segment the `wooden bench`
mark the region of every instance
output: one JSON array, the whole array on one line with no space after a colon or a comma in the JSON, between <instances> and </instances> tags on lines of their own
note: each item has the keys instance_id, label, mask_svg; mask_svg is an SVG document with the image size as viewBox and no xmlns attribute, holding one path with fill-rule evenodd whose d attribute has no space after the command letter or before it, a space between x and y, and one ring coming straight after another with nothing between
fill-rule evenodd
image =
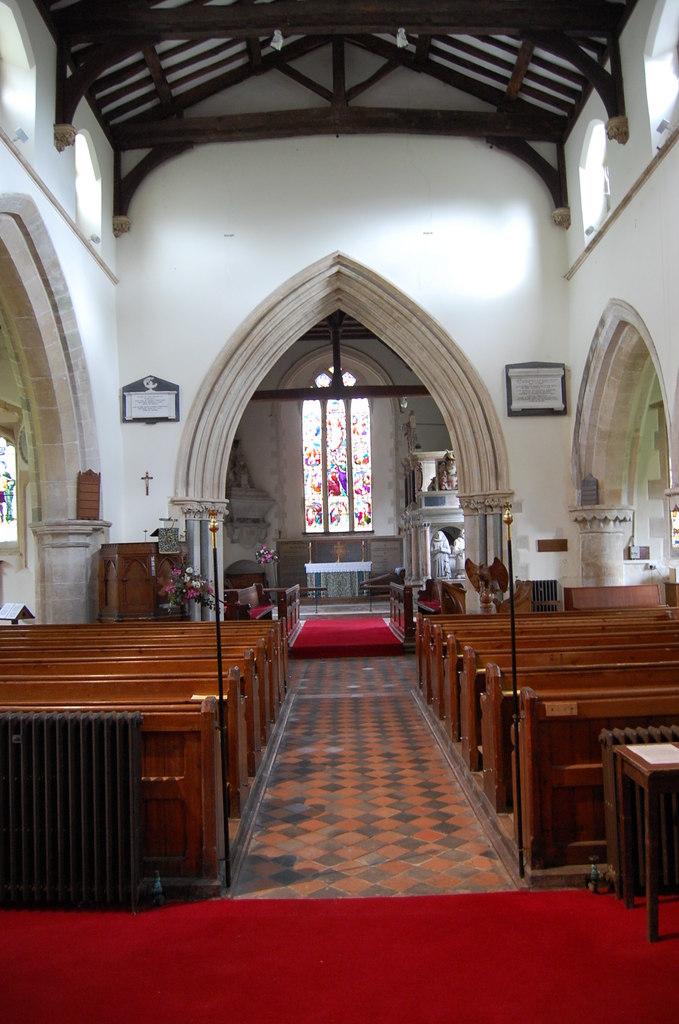
<instances>
[{"instance_id":1,"label":"wooden bench","mask_svg":"<svg viewBox=\"0 0 679 1024\"><path fill-rule=\"evenodd\" d=\"M269 594L259 582L245 588L237 589L226 589L224 595L224 618L232 621L249 620L272 619L274 606L270 599Z\"/></svg>"},{"instance_id":2,"label":"wooden bench","mask_svg":"<svg viewBox=\"0 0 679 1024\"><path fill-rule=\"evenodd\" d=\"M410 652L415 649L416 641L414 611L413 586L408 584L401 584L391 583L389 588L390 600L390 628L402 640L404 652Z\"/></svg>"},{"instance_id":3,"label":"wooden bench","mask_svg":"<svg viewBox=\"0 0 679 1024\"><path fill-rule=\"evenodd\" d=\"M285 631L288 642L292 642L299 631L301 627L300 615L301 611L301 589L299 584L295 584L291 587L283 588L269 588L268 593L276 601L278 621L285 623Z\"/></svg>"},{"instance_id":4,"label":"wooden bench","mask_svg":"<svg viewBox=\"0 0 679 1024\"><path fill-rule=\"evenodd\" d=\"M606 844L602 754L599 736L602 730L623 729L629 725L649 727L679 722L679 690L586 697L567 691L557 700L554 694L540 696L528 686L521 691L519 732L523 830L523 843L529 864L536 869L575 864L585 864L592 855L603 861L606 855ZM563 714L554 713L560 701L566 706Z\"/></svg>"},{"instance_id":5,"label":"wooden bench","mask_svg":"<svg viewBox=\"0 0 679 1024\"><path fill-rule=\"evenodd\" d=\"M481 696L481 721L482 775L483 791L493 809L499 813L509 811L513 803L512 774L513 770L511 733L513 721L514 705L510 668L504 672L496 664L487 669L485 680L485 689ZM566 692L578 700L606 692L645 692L652 693L679 685L679 677L662 678L658 673L652 683L646 679L643 683L632 672L627 680L613 677L612 683L610 673L598 677L601 681L600 685L579 687L571 674L565 681L558 673L553 680L553 685L548 681L541 684L540 695L546 697L553 693L557 695L554 699L557 704L562 704L562 696L557 696ZM517 685L526 681L526 676L517 674Z\"/></svg>"},{"instance_id":6,"label":"wooden bench","mask_svg":"<svg viewBox=\"0 0 679 1024\"><path fill-rule=\"evenodd\" d=\"M518 646L516 654L517 672L529 668L546 668L569 665L591 667L601 665L644 662L648 663L679 662L679 634L674 643L638 644L619 637L618 642L590 645L567 640L551 650L544 643L538 647ZM467 644L463 653L463 668L459 676L461 756L471 771L477 771L480 766L480 749L482 745L481 696L486 688L486 662L492 661L501 668L505 676L511 678L512 658L509 648L502 651L496 647L480 652Z\"/></svg>"},{"instance_id":7,"label":"wooden bench","mask_svg":"<svg viewBox=\"0 0 679 1024\"><path fill-rule=\"evenodd\" d=\"M563 591L564 605L564 610L608 610L616 608L642 608L659 607L664 605L664 596L660 594L660 584L639 584L637 585L565 587Z\"/></svg>"},{"instance_id":8,"label":"wooden bench","mask_svg":"<svg viewBox=\"0 0 679 1024\"><path fill-rule=\"evenodd\" d=\"M485 630L477 617L472 626L471 617L461 616L443 623L425 620L418 655L418 682L425 701L433 706L435 716L449 724L451 739L459 739L460 698L459 691L459 677L462 665L462 653L465 645L481 646L487 651L510 649L510 627L504 618L492 619L494 626ZM669 618L625 616L621 619L616 612L611 616L559 617L559 613L538 613L516 623L516 645L542 646L591 645L611 636L625 637L630 642L659 642L664 638L679 637L679 621Z\"/></svg>"},{"instance_id":9,"label":"wooden bench","mask_svg":"<svg viewBox=\"0 0 679 1024\"><path fill-rule=\"evenodd\" d=\"M219 895L225 851L220 770L220 747L216 698L209 697L202 700L182 702L120 700L98 701L81 705L84 711L142 711L141 791L142 813L141 831L143 876L150 881L159 872L165 892ZM15 701L0 703L0 712L73 710L69 700L45 700L38 685L32 692L26 689Z\"/></svg>"},{"instance_id":10,"label":"wooden bench","mask_svg":"<svg viewBox=\"0 0 679 1024\"><path fill-rule=\"evenodd\" d=\"M36 649L51 639L61 646L78 642L82 645L111 642L118 645L120 649L133 647L141 653L142 647L149 643L176 644L206 644L206 650L215 650L216 635L214 623L173 620L167 619L153 622L133 621L84 624L48 625L40 624L30 627L14 626L10 637L10 630L0 630L0 652L8 642L13 646L22 638ZM242 641L244 646L251 644L260 636L264 639L267 659L273 669L280 701L284 696L289 680L289 662L284 623L276 621L247 621L221 621L222 645Z\"/></svg>"}]
</instances>

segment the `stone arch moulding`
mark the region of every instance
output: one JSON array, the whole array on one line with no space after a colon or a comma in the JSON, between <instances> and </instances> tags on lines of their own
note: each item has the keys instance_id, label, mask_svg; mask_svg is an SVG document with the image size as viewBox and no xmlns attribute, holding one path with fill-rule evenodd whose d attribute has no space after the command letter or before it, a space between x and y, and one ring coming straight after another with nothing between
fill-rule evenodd
<instances>
[{"instance_id":1,"label":"stone arch moulding","mask_svg":"<svg viewBox=\"0 0 679 1024\"><path fill-rule=\"evenodd\" d=\"M231 337L204 380L186 420L176 469L175 496L208 500L224 495L228 457L236 430L252 393L275 362L305 331L339 308L364 324L406 361L427 387L440 408L456 452L461 491L471 494L507 493L507 458L501 426L488 391L476 371L447 333L430 315L378 274L342 254L334 253L298 273L265 299Z\"/></svg>"},{"instance_id":2,"label":"stone arch moulding","mask_svg":"<svg viewBox=\"0 0 679 1024\"><path fill-rule=\"evenodd\" d=\"M608 304L598 324L588 355L582 377L575 414L571 471L574 488L578 493L584 476L590 473L595 477L606 481L606 493L599 498L617 504L626 499L626 482L625 439L628 433L632 393L645 381L650 385L653 374L658 377L666 418L669 410L665 385L654 343L646 325L634 308L621 300L613 299Z\"/></svg>"},{"instance_id":3,"label":"stone arch moulding","mask_svg":"<svg viewBox=\"0 0 679 1024\"><path fill-rule=\"evenodd\" d=\"M56 253L41 215L30 197L20 194L0 194L0 306L8 331L8 341L18 366L30 430L31 454L36 492L35 512L41 520L72 519L76 511L77 473L84 468L99 470L99 451L95 427L94 409L85 357L69 292Z\"/></svg>"}]
</instances>

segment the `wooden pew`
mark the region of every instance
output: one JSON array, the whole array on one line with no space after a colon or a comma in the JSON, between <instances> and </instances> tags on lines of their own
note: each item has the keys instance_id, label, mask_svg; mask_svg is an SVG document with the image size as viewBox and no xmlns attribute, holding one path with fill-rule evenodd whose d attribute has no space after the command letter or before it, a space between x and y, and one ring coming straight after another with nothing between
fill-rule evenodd
<instances>
[{"instance_id":1,"label":"wooden pew","mask_svg":"<svg viewBox=\"0 0 679 1024\"><path fill-rule=\"evenodd\" d=\"M468 645L480 648L486 661L507 655L511 648L509 631L489 637L480 633L473 638L465 631L451 631L446 635L435 625L432 632L431 657L425 671L423 695L432 705L434 713L443 724L445 732L454 743L460 740L462 707L461 686L464 646ZM679 642L679 622L672 620L639 625L631 622L608 624L606 629L599 623L588 629L585 625L573 620L551 630L547 621L539 627L517 632L516 642L517 648L538 646L544 650L550 650L598 645L605 641L606 645L619 644L630 646L649 643L657 644Z\"/></svg>"},{"instance_id":2,"label":"wooden pew","mask_svg":"<svg viewBox=\"0 0 679 1024\"><path fill-rule=\"evenodd\" d=\"M519 733L524 849L531 868L537 869L584 863L593 855L605 861L606 845L602 755L599 737L602 730L623 729L628 726L662 726L679 722L679 690L586 698L566 692L561 699L569 711L561 715L554 714L555 695L540 696L528 686L521 691ZM572 715L570 706L575 705L576 713Z\"/></svg>"},{"instance_id":3,"label":"wooden pew","mask_svg":"<svg viewBox=\"0 0 679 1024\"><path fill-rule=\"evenodd\" d=\"M573 630L579 627L593 632L620 629L623 625L659 623L677 620L674 609L664 606L659 608L625 608L586 612L560 612L538 613L519 617L515 623L517 636L542 630L547 626L549 630L562 629ZM510 618L503 615L492 616L478 615L455 615L430 617L418 615L416 627L416 645L418 684L423 691L429 674L426 664L430 654L434 628L440 629L445 637L450 633L457 635L461 643L473 643L481 637L488 639L505 636L510 637Z\"/></svg>"},{"instance_id":4,"label":"wooden pew","mask_svg":"<svg viewBox=\"0 0 679 1024\"><path fill-rule=\"evenodd\" d=\"M4 705L33 703L70 706L74 709L95 704L113 703L139 707L146 705L173 703L187 704L193 699L217 695L214 681L206 678L183 676L159 676L154 673L125 674L117 675L110 671L100 676L83 674L79 679L70 674L62 676L54 674L0 679L0 702ZM239 817L247 799L250 787L247 757L247 729L245 709L246 699L242 694L238 671L228 670L224 679L229 762L229 789L231 800L231 816Z\"/></svg>"},{"instance_id":5,"label":"wooden pew","mask_svg":"<svg viewBox=\"0 0 679 1024\"><path fill-rule=\"evenodd\" d=\"M592 667L598 665L645 662L646 663L679 662L679 634L674 644L638 644L621 637L615 642L595 645L577 643L577 639L563 640L560 647L549 649L543 644L539 647L518 646L516 652L517 670L569 665ZM486 688L486 663L490 661L499 666L506 677L511 678L512 662L511 649L501 651L494 647L479 651L467 644L463 653L463 668L459 678L461 756L471 771L477 771L480 767L482 741L481 728L481 696Z\"/></svg>"},{"instance_id":6,"label":"wooden pew","mask_svg":"<svg viewBox=\"0 0 679 1024\"><path fill-rule=\"evenodd\" d=\"M0 672L0 700L7 691L7 683L41 678L47 682L52 677L69 678L75 681L96 679L100 686L109 678L118 680L125 675L147 680L158 679L162 687L164 681L185 699L196 693L218 695L218 672L216 656L195 651L172 654L166 649L160 652L147 649L139 653L96 654L91 648L85 657L76 657L70 648L62 652L42 653L38 656L20 658L16 660L5 654ZM245 751L248 775L254 778L262 758L262 733L266 734L270 723L264 722L269 706L269 689L267 675L258 677L253 649L225 648L223 674L234 668L238 671L240 689L245 711L246 733ZM260 698L264 698L264 710L260 711Z\"/></svg>"},{"instance_id":7,"label":"wooden pew","mask_svg":"<svg viewBox=\"0 0 679 1024\"><path fill-rule=\"evenodd\" d=\"M481 697L481 713L482 775L483 791L493 809L499 813L510 811L513 799L512 778L513 771L511 734L513 722L514 705L510 668L503 672L497 665L491 665L485 676L485 690ZM554 687L543 683L540 690L540 696L553 698L557 714L564 701L588 699L594 695L613 692L648 693L652 695L659 691L679 687L679 677L657 678L657 682L636 685L636 680L632 674L623 687L610 682L610 674L599 687L578 689L572 678L566 684L572 689L560 690L558 675L554 681ZM516 674L519 687L526 677ZM563 698L563 693L568 693L568 699Z\"/></svg>"},{"instance_id":8,"label":"wooden pew","mask_svg":"<svg viewBox=\"0 0 679 1024\"><path fill-rule=\"evenodd\" d=\"M192 892L204 891L205 895L218 895L221 889L220 868L224 860L224 838L217 703L213 696L198 701L173 703L153 702L140 704L134 701L93 702L82 706L85 711L141 711L143 716L141 776L143 876L150 881L158 870L166 891L182 890L182 885L189 885ZM0 704L1 712L72 710L69 702L42 700L39 686L24 694L22 699Z\"/></svg>"}]
</instances>

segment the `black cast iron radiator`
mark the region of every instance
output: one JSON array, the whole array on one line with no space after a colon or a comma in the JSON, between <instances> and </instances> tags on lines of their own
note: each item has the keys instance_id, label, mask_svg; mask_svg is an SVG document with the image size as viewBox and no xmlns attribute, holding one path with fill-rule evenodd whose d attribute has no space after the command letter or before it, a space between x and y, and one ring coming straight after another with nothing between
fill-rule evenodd
<instances>
[{"instance_id":1,"label":"black cast iron radiator","mask_svg":"<svg viewBox=\"0 0 679 1024\"><path fill-rule=\"evenodd\" d=\"M531 610L534 612L554 612L559 610L561 606L560 583L555 579L548 579L546 580L536 580L532 581L532 601Z\"/></svg>"},{"instance_id":2,"label":"black cast iron radiator","mask_svg":"<svg viewBox=\"0 0 679 1024\"><path fill-rule=\"evenodd\" d=\"M621 845L619 831L619 815L614 748L620 744L679 743L679 724L669 724L660 726L631 727L602 730L599 737L602 747L606 840L609 872L619 897L622 893L621 862ZM679 885L679 802L677 796L667 794L661 797L660 809L659 866L659 881L662 888L675 891ZM640 790L636 797L633 822L634 860L634 879L636 891L643 891L645 876L644 845L644 795Z\"/></svg>"},{"instance_id":3,"label":"black cast iron radiator","mask_svg":"<svg viewBox=\"0 0 679 1024\"><path fill-rule=\"evenodd\" d=\"M137 908L141 883L141 713L131 712L16 712L0 713L0 903L92 905L129 904L133 911Z\"/></svg>"}]
</instances>

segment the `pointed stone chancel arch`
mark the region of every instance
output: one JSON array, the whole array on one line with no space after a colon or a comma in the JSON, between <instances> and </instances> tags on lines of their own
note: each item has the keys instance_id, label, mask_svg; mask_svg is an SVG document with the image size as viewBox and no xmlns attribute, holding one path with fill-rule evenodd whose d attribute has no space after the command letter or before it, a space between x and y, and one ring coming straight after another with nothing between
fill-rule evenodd
<instances>
[{"instance_id":1,"label":"pointed stone chancel arch","mask_svg":"<svg viewBox=\"0 0 679 1024\"><path fill-rule=\"evenodd\" d=\"M317 262L282 285L262 303L230 338L197 394L184 429L175 480L175 496L207 500L224 494L229 453L235 433L252 393L275 362L303 333L339 308L362 323L405 360L430 391L440 409L456 451L461 492L469 494L492 494L507 491L507 459L501 427L490 396L475 369L440 325L399 290L377 274L338 252Z\"/></svg>"}]
</instances>

